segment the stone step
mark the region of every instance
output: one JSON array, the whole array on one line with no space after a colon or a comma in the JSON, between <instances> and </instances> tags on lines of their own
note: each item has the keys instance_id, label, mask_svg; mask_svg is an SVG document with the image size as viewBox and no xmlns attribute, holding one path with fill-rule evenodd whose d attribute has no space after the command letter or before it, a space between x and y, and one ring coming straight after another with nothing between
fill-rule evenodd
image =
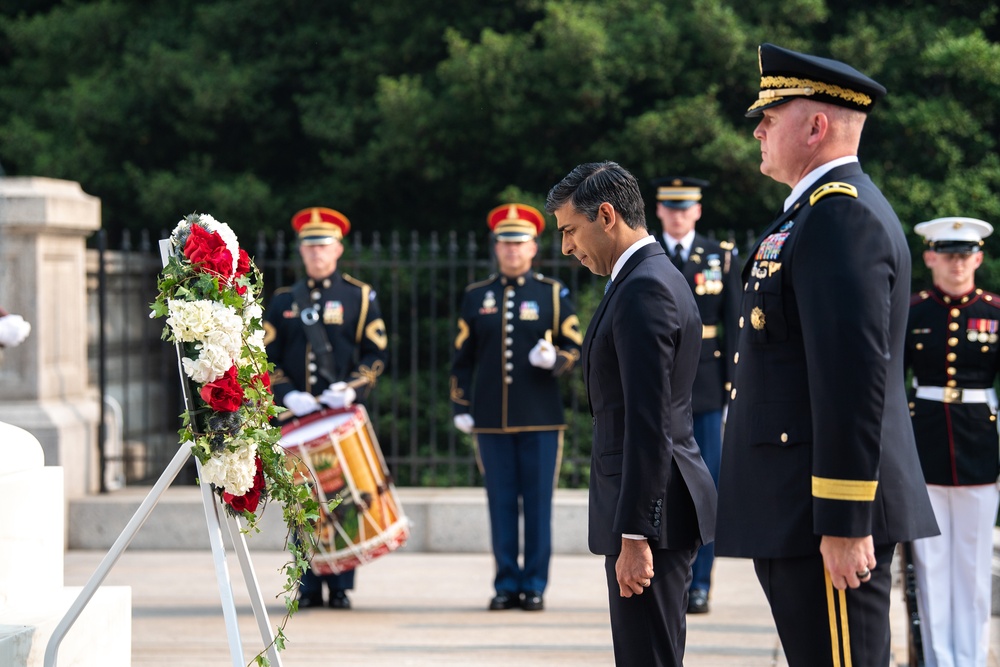
<instances>
[{"instance_id":1,"label":"stone step","mask_svg":"<svg viewBox=\"0 0 1000 667\"><path fill-rule=\"evenodd\" d=\"M396 489L403 512L411 523L409 540L402 550L413 552L485 553L490 551L489 523L484 489L472 487L450 488L403 488ZM169 549L186 550L210 548L201 491L197 486L172 486L165 491L128 548L146 550ZM132 487L109 493L70 500L68 511L68 548L105 550L111 547L150 491L149 487ZM556 489L553 505L553 552L565 554L587 554L587 517L588 491L573 489ZM247 537L251 550L280 550L284 548L286 533L279 506L266 507L260 523L261 532Z\"/></svg>"}]
</instances>

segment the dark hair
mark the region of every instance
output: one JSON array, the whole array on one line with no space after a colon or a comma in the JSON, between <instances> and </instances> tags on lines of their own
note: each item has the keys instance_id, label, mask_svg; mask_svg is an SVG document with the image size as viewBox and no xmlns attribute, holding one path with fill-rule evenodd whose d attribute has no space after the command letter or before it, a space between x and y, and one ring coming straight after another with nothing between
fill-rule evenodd
<instances>
[{"instance_id":1,"label":"dark hair","mask_svg":"<svg viewBox=\"0 0 1000 667\"><path fill-rule=\"evenodd\" d=\"M569 203L574 209L591 221L595 221L600 205L605 202L610 203L631 229L646 228L645 210L640 190L636 179L630 172L615 162L606 161L581 164L574 169L549 191L545 206L546 211L551 213Z\"/></svg>"}]
</instances>

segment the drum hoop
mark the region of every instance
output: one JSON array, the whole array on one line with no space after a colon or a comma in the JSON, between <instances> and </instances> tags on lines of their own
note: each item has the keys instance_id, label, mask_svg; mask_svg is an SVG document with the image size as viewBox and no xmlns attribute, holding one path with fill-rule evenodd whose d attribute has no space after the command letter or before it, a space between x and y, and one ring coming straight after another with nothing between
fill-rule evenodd
<instances>
[{"instance_id":1,"label":"drum hoop","mask_svg":"<svg viewBox=\"0 0 1000 667\"><path fill-rule=\"evenodd\" d=\"M412 522L404 516L400 516L396 521L391 524L384 530L379 530L377 535L356 544L350 542L342 549L316 553L312 559L318 558L328 560L342 557L349 554L357 557L365 563L364 557L372 548L388 543L403 533L408 533Z\"/></svg>"}]
</instances>

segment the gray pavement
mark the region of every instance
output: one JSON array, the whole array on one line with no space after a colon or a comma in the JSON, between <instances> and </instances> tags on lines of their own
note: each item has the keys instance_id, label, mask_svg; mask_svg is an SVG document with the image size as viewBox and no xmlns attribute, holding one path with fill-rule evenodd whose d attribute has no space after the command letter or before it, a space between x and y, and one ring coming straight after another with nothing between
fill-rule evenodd
<instances>
[{"instance_id":1,"label":"gray pavement","mask_svg":"<svg viewBox=\"0 0 1000 667\"><path fill-rule=\"evenodd\" d=\"M285 667L451 665L478 666L614 665L602 558L586 555L555 554L544 612L489 612L484 609L491 594L492 560L488 554L393 553L363 567L358 573L353 611L305 610L292 617L284 630L289 642L280 656ZM210 551L160 551L126 551L105 583L132 586L132 664L136 667L229 665L228 643ZM690 616L685 664L689 667L783 667L785 663L765 600L748 561L722 558L716 560L711 614ZM279 622L285 606L275 595L280 591L285 554L275 551L252 552L255 572L266 597L273 627ZM229 565L240 618L240 629L248 663L260 648L260 640L236 558L230 555ZM66 585L81 585L90 577L105 552L71 550L65 555ZM905 636L901 594L893 592L893 642L897 665L906 665ZM991 667L1000 665L991 655Z\"/></svg>"}]
</instances>

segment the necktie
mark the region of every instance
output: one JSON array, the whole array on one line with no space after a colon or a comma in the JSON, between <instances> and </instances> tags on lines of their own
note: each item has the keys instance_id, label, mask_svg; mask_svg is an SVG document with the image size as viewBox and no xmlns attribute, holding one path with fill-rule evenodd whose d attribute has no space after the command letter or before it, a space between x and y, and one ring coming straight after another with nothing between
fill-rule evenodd
<instances>
[{"instance_id":1,"label":"necktie","mask_svg":"<svg viewBox=\"0 0 1000 667\"><path fill-rule=\"evenodd\" d=\"M683 270L684 262L682 255L683 246L678 242L674 247L671 257L672 262L679 270Z\"/></svg>"},{"instance_id":2,"label":"necktie","mask_svg":"<svg viewBox=\"0 0 1000 667\"><path fill-rule=\"evenodd\" d=\"M609 278L605 286L604 290L604 294L607 294L612 284L612 279Z\"/></svg>"}]
</instances>

